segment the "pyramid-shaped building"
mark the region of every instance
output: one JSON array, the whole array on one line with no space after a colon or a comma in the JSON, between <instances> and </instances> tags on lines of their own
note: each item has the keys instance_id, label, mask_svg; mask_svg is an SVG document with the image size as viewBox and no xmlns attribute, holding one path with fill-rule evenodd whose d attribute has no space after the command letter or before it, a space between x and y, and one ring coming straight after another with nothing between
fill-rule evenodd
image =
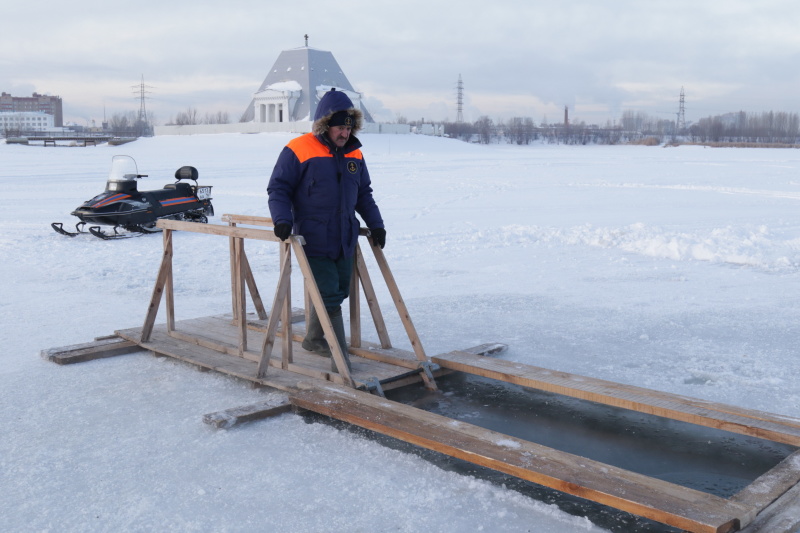
<instances>
[{"instance_id":1,"label":"pyramid-shaped building","mask_svg":"<svg viewBox=\"0 0 800 533\"><path fill-rule=\"evenodd\" d=\"M355 107L361 109L367 122L374 122L364 105L360 93L355 91L331 52L306 47L282 51L241 118L241 122L274 123L312 121L320 98L332 88L346 93L353 102Z\"/></svg>"}]
</instances>

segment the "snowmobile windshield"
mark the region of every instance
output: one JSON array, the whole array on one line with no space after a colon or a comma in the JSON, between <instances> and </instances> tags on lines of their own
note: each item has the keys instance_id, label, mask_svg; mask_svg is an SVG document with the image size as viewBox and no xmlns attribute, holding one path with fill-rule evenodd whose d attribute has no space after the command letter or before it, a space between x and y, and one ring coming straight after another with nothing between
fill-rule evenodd
<instances>
[{"instance_id":1,"label":"snowmobile windshield","mask_svg":"<svg viewBox=\"0 0 800 533\"><path fill-rule=\"evenodd\" d=\"M134 181L139 177L137 165L131 156L118 155L112 157L112 166L108 179L109 185L113 182Z\"/></svg>"}]
</instances>

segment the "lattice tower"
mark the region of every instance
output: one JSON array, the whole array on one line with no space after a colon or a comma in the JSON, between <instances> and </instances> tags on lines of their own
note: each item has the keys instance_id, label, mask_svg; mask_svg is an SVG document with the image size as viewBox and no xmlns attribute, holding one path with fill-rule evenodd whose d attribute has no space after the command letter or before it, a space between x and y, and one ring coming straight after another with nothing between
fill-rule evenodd
<instances>
[{"instance_id":1,"label":"lattice tower","mask_svg":"<svg viewBox=\"0 0 800 533\"><path fill-rule=\"evenodd\" d=\"M677 114L677 119L676 126L677 132L681 132L686 129L685 118L685 98L684 87L681 88L679 103L679 110Z\"/></svg>"},{"instance_id":2,"label":"lattice tower","mask_svg":"<svg viewBox=\"0 0 800 533\"><path fill-rule=\"evenodd\" d=\"M456 122L459 123L463 122L463 83L462 78L460 73L459 75L457 87L457 111Z\"/></svg>"},{"instance_id":3,"label":"lattice tower","mask_svg":"<svg viewBox=\"0 0 800 533\"><path fill-rule=\"evenodd\" d=\"M140 84L135 85L131 86L133 87L135 96L138 92L138 97L140 101L140 108L138 116L138 122L142 124L147 125L146 101L146 95L151 93L146 89L150 89L153 87L145 85L143 75L142 76Z\"/></svg>"}]
</instances>

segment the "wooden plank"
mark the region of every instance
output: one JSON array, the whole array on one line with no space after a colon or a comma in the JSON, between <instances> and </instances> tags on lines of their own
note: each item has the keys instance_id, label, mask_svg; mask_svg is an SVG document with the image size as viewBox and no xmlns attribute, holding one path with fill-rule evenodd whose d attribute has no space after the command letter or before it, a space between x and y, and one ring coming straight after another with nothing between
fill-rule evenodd
<instances>
[{"instance_id":1,"label":"wooden plank","mask_svg":"<svg viewBox=\"0 0 800 533\"><path fill-rule=\"evenodd\" d=\"M259 319L267 320L267 313L256 284L255 279L246 254L243 251L242 258L246 283L251 295L251 299L253 302Z\"/></svg>"},{"instance_id":2,"label":"wooden plank","mask_svg":"<svg viewBox=\"0 0 800 533\"><path fill-rule=\"evenodd\" d=\"M233 277L233 285L234 291L232 297L234 306L236 310L235 315L237 317L238 343L239 354L243 354L248 349L247 342L247 330L246 311L245 286L242 258L244 251L244 240L239 238L232 238L231 240L233 247L231 270Z\"/></svg>"},{"instance_id":3,"label":"wooden plank","mask_svg":"<svg viewBox=\"0 0 800 533\"><path fill-rule=\"evenodd\" d=\"M782 496L765 510L761 512L751 524L741 530L741 533L797 533L800 529L800 485L796 485Z\"/></svg>"},{"instance_id":4,"label":"wooden plank","mask_svg":"<svg viewBox=\"0 0 800 533\"><path fill-rule=\"evenodd\" d=\"M164 219L160 219L155 223L158 228L182 231L239 238L248 238L276 242L281 242L281 240L274 236L273 231L254 228L245 228L215 224L199 224L192 222Z\"/></svg>"},{"instance_id":5,"label":"wooden plank","mask_svg":"<svg viewBox=\"0 0 800 533\"><path fill-rule=\"evenodd\" d=\"M259 355L251 351L240 351L237 340L234 344L222 343L216 338L208 337L204 335L196 333L188 334L179 330L167 331L169 336L188 345L200 346L230 356L248 359L256 362L261 359Z\"/></svg>"},{"instance_id":6,"label":"wooden plank","mask_svg":"<svg viewBox=\"0 0 800 533\"><path fill-rule=\"evenodd\" d=\"M357 274L363 288L364 295L374 323L382 347L387 349L392 348L391 342L385 322L380 307L375 290L370 277L360 246L357 243L355 251L354 270Z\"/></svg>"},{"instance_id":7,"label":"wooden plank","mask_svg":"<svg viewBox=\"0 0 800 533\"><path fill-rule=\"evenodd\" d=\"M350 352L359 356L365 358L411 369L418 368L420 362L411 351L395 348L384 348L379 344L368 342L362 342L362 347L358 348L350 347Z\"/></svg>"},{"instance_id":8,"label":"wooden plank","mask_svg":"<svg viewBox=\"0 0 800 533\"><path fill-rule=\"evenodd\" d=\"M364 358L382 362L405 368L413 369L418 368L420 362L412 352L398 348L384 348L379 344L364 342L362 347L358 348L350 347L350 352ZM461 351L472 354L484 356L501 352L507 348L507 344L497 343L486 343L480 345L462 350Z\"/></svg>"},{"instance_id":9,"label":"wooden plank","mask_svg":"<svg viewBox=\"0 0 800 533\"><path fill-rule=\"evenodd\" d=\"M238 357L233 357L202 346L190 344L170 337L163 327L154 328L151 340L143 343L138 342L141 349L149 350L157 354L177 359L200 367L219 372L254 383L275 388L286 392L295 390L298 382L307 378L301 375L275 368L272 369L267 377L263 379L256 378L257 362ZM140 327L114 332L119 336L137 342L141 333Z\"/></svg>"},{"instance_id":10,"label":"wooden plank","mask_svg":"<svg viewBox=\"0 0 800 533\"><path fill-rule=\"evenodd\" d=\"M309 263L299 239L292 239L292 246L295 251L295 257L302 272L309 296L312 301L315 308L326 338L333 340L337 338L334 331L319 290L316 283ZM353 387L355 386L349 370L345 364L344 357L348 354L343 354L340 346L338 342L329 342L329 347L334 361L335 361L338 372L346 384Z\"/></svg>"},{"instance_id":11,"label":"wooden plank","mask_svg":"<svg viewBox=\"0 0 800 533\"><path fill-rule=\"evenodd\" d=\"M272 351L281 311L284 305L290 285L290 256L284 253L281 261L280 274L272 307L268 321L268 325L263 342L261 352L261 360L258 365L257 376L262 379L267 372L268 364Z\"/></svg>"},{"instance_id":12,"label":"wooden plank","mask_svg":"<svg viewBox=\"0 0 800 533\"><path fill-rule=\"evenodd\" d=\"M189 345L200 346L235 357L240 357L257 362L261 360L260 353L248 350L242 354L238 353L235 327L224 314L211 317L204 317L177 322L177 330L168 333L171 337ZM304 350L299 346L303 338L303 334L293 336L293 350L296 357L296 364L290 364L289 370L322 380L337 381L337 374L330 372L330 359ZM363 377L375 377L379 379L391 378L405 371L393 365L358 357L351 357L351 362L355 373ZM269 362L270 367L281 368L281 358L275 356L274 349ZM257 331L253 342L260 343L260 336L263 332ZM276 335L282 335L279 330Z\"/></svg>"},{"instance_id":13,"label":"wooden plank","mask_svg":"<svg viewBox=\"0 0 800 533\"><path fill-rule=\"evenodd\" d=\"M349 299L350 335L350 347L361 347L361 316L360 311L361 307L360 288L360 284L357 265L355 263L351 271Z\"/></svg>"},{"instance_id":14,"label":"wooden plank","mask_svg":"<svg viewBox=\"0 0 800 533\"><path fill-rule=\"evenodd\" d=\"M390 294L393 299L401 321L404 326L413 350L418 360L423 361L428 361L428 358L424 351L421 341L411 319L410 314L400 292L382 249L374 245L370 236L369 242L377 263L383 276ZM435 384L426 382L426 385L432 386L432 390L436 390Z\"/></svg>"},{"instance_id":15,"label":"wooden plank","mask_svg":"<svg viewBox=\"0 0 800 533\"><path fill-rule=\"evenodd\" d=\"M165 277L165 295L166 317L167 330L170 331L174 329L175 321L174 291L173 266L171 258L167 265L167 271ZM171 231L163 231L163 246L165 251L169 250L170 259L173 255L173 240Z\"/></svg>"},{"instance_id":16,"label":"wooden plank","mask_svg":"<svg viewBox=\"0 0 800 533\"><path fill-rule=\"evenodd\" d=\"M263 319L254 319L252 318L247 321L248 328L260 331L266 331L267 325L268 315ZM305 321L305 312L303 308L292 307L291 322L294 324Z\"/></svg>"},{"instance_id":17,"label":"wooden plank","mask_svg":"<svg viewBox=\"0 0 800 533\"><path fill-rule=\"evenodd\" d=\"M161 326L154 329L151 341L139 345L140 349L149 351L193 364L203 369L213 370L256 383L286 391L293 390L299 380L312 378L344 385L344 379L340 375L329 370L329 359L300 350L295 353L303 359L303 366L291 363L288 370L282 369L281 358L273 357L269 359L270 370L264 378L256 378L257 365L261 359L260 354L248 351L241 357L235 356L236 347L232 345L227 346L217 341L184 334L179 331L168 332ZM374 362L353 361L354 368L366 377L374 376L380 379L394 375L396 371L393 367ZM115 332L122 337L138 342L139 328ZM363 385L362 381L351 378L354 387Z\"/></svg>"},{"instance_id":18,"label":"wooden plank","mask_svg":"<svg viewBox=\"0 0 800 533\"><path fill-rule=\"evenodd\" d=\"M754 513L749 507L712 495L659 480L451 419L357 391L331 385L319 386L300 384L300 390L289 395L290 401L299 407L366 428L432 450L536 483L692 532L717 533L727 532L751 520Z\"/></svg>"},{"instance_id":19,"label":"wooden plank","mask_svg":"<svg viewBox=\"0 0 800 533\"><path fill-rule=\"evenodd\" d=\"M49 361L62 365L71 364L143 351L136 343L116 336L109 338L105 338L91 342L43 350L39 354Z\"/></svg>"},{"instance_id":20,"label":"wooden plank","mask_svg":"<svg viewBox=\"0 0 800 533\"><path fill-rule=\"evenodd\" d=\"M203 417L203 422L218 429L228 429L240 424L263 419L283 414L292 410L293 406L289 401L278 405L273 405L273 401L263 401L258 403L206 414Z\"/></svg>"},{"instance_id":21,"label":"wooden plank","mask_svg":"<svg viewBox=\"0 0 800 533\"><path fill-rule=\"evenodd\" d=\"M233 356L243 357L252 361L260 361L260 354L249 350L239 354L237 347L236 325L231 323L231 314L223 314L183 320L177 323L175 331L168 333L174 338L192 345L200 346ZM366 343L363 348L350 348L350 353L356 357L351 357L351 362L354 366L354 374L363 378L374 377L380 380L388 379L404 373L408 369L418 369L419 363L412 352L396 348L384 349L373 343ZM292 334L292 350L302 356L291 369L301 373L298 368L303 365L310 365L310 371L305 374L320 379L335 380L335 373L330 373L328 368L330 360L314 354L312 359L308 359L309 353L299 347L305 335L305 330L301 327L294 327ZM490 343L464 349L472 353L487 354L506 348L504 344ZM258 336L266 331L265 325L260 321L250 320L247 325L256 333L252 341L260 346L263 338ZM384 386L385 390L421 381L421 377L417 376L410 379ZM304 314L302 309L294 308L292 320L302 319ZM273 352L269 367L277 367ZM275 335L282 337L284 333L279 329ZM436 377L444 372L433 372Z\"/></svg>"},{"instance_id":22,"label":"wooden plank","mask_svg":"<svg viewBox=\"0 0 800 533\"><path fill-rule=\"evenodd\" d=\"M232 214L223 214L221 218L222 221L234 224L243 224L273 227L273 223L272 219L268 217Z\"/></svg>"},{"instance_id":23,"label":"wooden plank","mask_svg":"<svg viewBox=\"0 0 800 533\"><path fill-rule=\"evenodd\" d=\"M248 260L246 255L243 250L241 259L246 283L250 291L251 297L256 309L259 319L266 319L267 315ZM222 219L230 224L234 228L237 224L231 215L223 215ZM234 264L234 248L233 239L231 236L230 243L231 264ZM231 271L232 279L232 286L235 291L235 281L233 278L233 270ZM237 310L234 302L234 316L237 320ZM267 219L269 223L271 226L271 219Z\"/></svg>"},{"instance_id":24,"label":"wooden plank","mask_svg":"<svg viewBox=\"0 0 800 533\"><path fill-rule=\"evenodd\" d=\"M294 363L293 358L292 324L291 319L291 283L289 282L285 299L281 309L280 324L281 330L282 348L281 352L282 356L282 368L288 369L289 365ZM287 278L291 273L291 246L289 242L280 243L280 256L286 259L286 267L289 272Z\"/></svg>"},{"instance_id":25,"label":"wooden plank","mask_svg":"<svg viewBox=\"0 0 800 533\"><path fill-rule=\"evenodd\" d=\"M236 346L238 342L238 325L222 316L218 315L185 320L178 323L180 330L190 335L201 335L218 340L223 341L229 345Z\"/></svg>"},{"instance_id":26,"label":"wooden plank","mask_svg":"<svg viewBox=\"0 0 800 533\"><path fill-rule=\"evenodd\" d=\"M800 420L701 400L588 377L545 369L505 360L489 359L464 352L457 351L433 357L433 361L444 368L469 373L563 395L649 414L788 444L800 447Z\"/></svg>"},{"instance_id":27,"label":"wooden plank","mask_svg":"<svg viewBox=\"0 0 800 533\"><path fill-rule=\"evenodd\" d=\"M800 449L787 457L777 465L761 476L731 498L731 500L751 506L757 509L764 509L775 501L791 488L800 483Z\"/></svg>"},{"instance_id":28,"label":"wooden plank","mask_svg":"<svg viewBox=\"0 0 800 533\"><path fill-rule=\"evenodd\" d=\"M235 322L239 320L239 307L236 298L237 291L236 288L236 278L234 266L236 261L235 254L235 240L233 237L229 237L229 263L231 266L230 270L231 286L231 298L233 319ZM234 226L236 225L229 222L229 225ZM224 216L222 220L226 220Z\"/></svg>"},{"instance_id":29,"label":"wooden plank","mask_svg":"<svg viewBox=\"0 0 800 533\"><path fill-rule=\"evenodd\" d=\"M421 340L411 319L410 314L400 292L382 249L374 244L372 237L368 237L369 247L373 250L374 256L395 304L396 310L405 329L413 350L418 360L422 362L428 362L429 360L423 348ZM420 374L426 388L433 391L438 390L438 388L433 377L426 373Z\"/></svg>"},{"instance_id":30,"label":"wooden plank","mask_svg":"<svg viewBox=\"0 0 800 533\"><path fill-rule=\"evenodd\" d=\"M170 230L165 229L163 237L164 241L164 247L162 259L145 319L141 332L141 340L145 342L149 339L159 308L161 300L171 269L173 252L172 243L172 235Z\"/></svg>"},{"instance_id":31,"label":"wooden plank","mask_svg":"<svg viewBox=\"0 0 800 533\"><path fill-rule=\"evenodd\" d=\"M508 348L508 345L503 343L486 343L462 350L461 351L476 355L486 356L500 353L504 351Z\"/></svg>"}]
</instances>

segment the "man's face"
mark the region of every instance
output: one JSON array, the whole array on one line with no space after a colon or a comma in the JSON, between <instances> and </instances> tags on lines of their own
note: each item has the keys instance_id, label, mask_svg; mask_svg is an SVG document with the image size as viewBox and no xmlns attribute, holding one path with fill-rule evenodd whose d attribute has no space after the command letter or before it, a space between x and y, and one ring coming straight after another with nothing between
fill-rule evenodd
<instances>
[{"instance_id":1,"label":"man's face","mask_svg":"<svg viewBox=\"0 0 800 533\"><path fill-rule=\"evenodd\" d=\"M344 146L348 140L351 133L352 127L350 126L331 126L328 130L328 135L330 139L336 146L340 148Z\"/></svg>"}]
</instances>

